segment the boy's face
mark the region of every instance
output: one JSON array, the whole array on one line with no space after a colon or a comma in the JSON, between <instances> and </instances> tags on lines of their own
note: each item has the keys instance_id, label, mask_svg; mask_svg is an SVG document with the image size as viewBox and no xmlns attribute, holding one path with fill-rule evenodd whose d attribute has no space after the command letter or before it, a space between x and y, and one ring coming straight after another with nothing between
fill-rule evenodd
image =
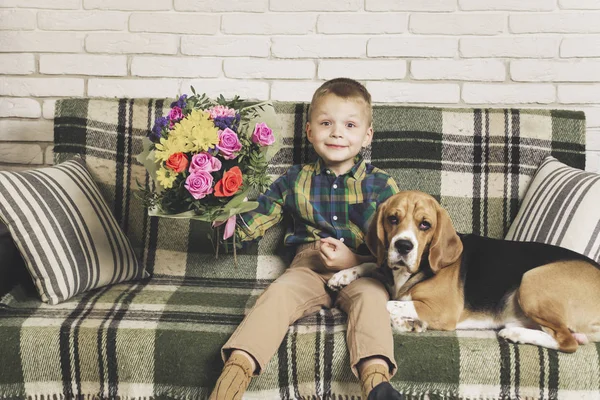
<instances>
[{"instance_id":1,"label":"boy's face","mask_svg":"<svg viewBox=\"0 0 600 400\"><path fill-rule=\"evenodd\" d=\"M369 145L372 139L373 131L368 115L368 106L364 100L356 98L345 99L329 93L317 101L311 112L311 117L306 127L308 139L312 144L316 152L323 160L327 167L338 175L343 174L350 170L354 164L354 157L360 152L361 148Z\"/></svg>"}]
</instances>

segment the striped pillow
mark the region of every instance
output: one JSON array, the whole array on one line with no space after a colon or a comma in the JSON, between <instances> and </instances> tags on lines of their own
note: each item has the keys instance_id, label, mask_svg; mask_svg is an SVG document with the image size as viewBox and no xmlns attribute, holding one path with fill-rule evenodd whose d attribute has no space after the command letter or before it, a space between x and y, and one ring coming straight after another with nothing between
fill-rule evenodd
<instances>
[{"instance_id":1,"label":"striped pillow","mask_svg":"<svg viewBox=\"0 0 600 400\"><path fill-rule=\"evenodd\" d=\"M551 156L543 160L532 180L515 219L506 235L506 239L510 240L543 242L567 248L600 262L600 174L588 172L567 166Z\"/></svg>"},{"instance_id":2,"label":"striped pillow","mask_svg":"<svg viewBox=\"0 0 600 400\"><path fill-rule=\"evenodd\" d=\"M81 160L74 159L52 167L23 172L0 172L0 218L7 226L24 260L42 300L51 304L56 304L88 290L115 283L149 276L137 260L129 241L120 228L101 195L97 186Z\"/></svg>"}]
</instances>

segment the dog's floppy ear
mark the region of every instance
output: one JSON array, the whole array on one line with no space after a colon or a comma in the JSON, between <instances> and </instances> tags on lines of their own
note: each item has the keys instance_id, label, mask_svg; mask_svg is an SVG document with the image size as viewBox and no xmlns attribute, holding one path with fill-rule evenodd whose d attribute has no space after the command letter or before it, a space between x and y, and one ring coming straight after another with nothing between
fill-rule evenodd
<instances>
[{"instance_id":1,"label":"dog's floppy ear","mask_svg":"<svg viewBox=\"0 0 600 400\"><path fill-rule=\"evenodd\" d=\"M431 244L429 252L429 261L431 269L434 273L458 260L463 250L463 245L453 226L451 219L447 211L440 206L437 206L437 224Z\"/></svg>"},{"instance_id":2,"label":"dog's floppy ear","mask_svg":"<svg viewBox=\"0 0 600 400\"><path fill-rule=\"evenodd\" d=\"M388 245L387 240L387 236L384 227L384 221L386 202L383 202L378 208L370 223L366 239L367 246L371 252L377 259L378 266L381 266L385 260Z\"/></svg>"}]
</instances>

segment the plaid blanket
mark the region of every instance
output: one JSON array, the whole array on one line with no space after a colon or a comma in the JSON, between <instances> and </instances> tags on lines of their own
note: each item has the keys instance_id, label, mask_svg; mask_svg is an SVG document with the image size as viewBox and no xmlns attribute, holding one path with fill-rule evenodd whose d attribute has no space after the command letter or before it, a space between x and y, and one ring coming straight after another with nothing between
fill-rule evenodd
<instances>
[{"instance_id":1,"label":"plaid blanket","mask_svg":"<svg viewBox=\"0 0 600 400\"><path fill-rule=\"evenodd\" d=\"M169 101L120 99L110 100L74 99L57 101L55 124L55 162L82 154L120 224L132 242L139 257L153 275L149 280L107 287L83 294L55 307L40 303L31 284L25 281L0 299L0 398L110 398L133 399L168 398L187 399L207 397L222 367L219 350L265 287L285 270L292 254L282 246L283 226L274 227L258 244L245 248L234 267L231 254L214 256L209 227L201 222L149 217L136 195L137 183L150 184L144 169L134 158L142 150L141 143L156 117L165 114ZM392 175L401 189L419 189L435 195L451 214L459 231L501 238L508 229L537 164L549 153L573 167L585 167L585 123L583 113L566 111L442 109L380 105L374 108L375 139L363 156ZM395 355L400 368L391 383L409 398L462 399L549 398L600 398L600 345L590 344L569 355L533 346L514 345L497 338L494 331L461 331L395 335ZM332 308L302 319L291 327L278 352L260 377L253 380L245 399L360 399L360 388L348 365L344 314ZM315 157L303 133L307 115L307 104L275 103L280 125L275 131L284 145L272 160L269 172L278 176L292 164L310 161Z\"/></svg>"}]
</instances>

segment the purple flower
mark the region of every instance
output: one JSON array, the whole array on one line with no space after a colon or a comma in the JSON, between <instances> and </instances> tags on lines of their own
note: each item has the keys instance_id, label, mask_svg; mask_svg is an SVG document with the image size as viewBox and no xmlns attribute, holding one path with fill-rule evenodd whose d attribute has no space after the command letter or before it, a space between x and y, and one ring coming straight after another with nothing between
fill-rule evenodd
<instances>
[{"instance_id":1,"label":"purple flower","mask_svg":"<svg viewBox=\"0 0 600 400\"><path fill-rule=\"evenodd\" d=\"M193 173L188 176L186 180L185 186L189 193L196 199L202 199L207 195L213 193L213 188L212 188L214 180L213 176L209 172L200 170Z\"/></svg>"},{"instance_id":2,"label":"purple flower","mask_svg":"<svg viewBox=\"0 0 600 400\"><path fill-rule=\"evenodd\" d=\"M264 123L257 123L254 131L252 135L252 142L256 143L260 146L268 146L274 143L275 139L271 129Z\"/></svg>"},{"instance_id":3,"label":"purple flower","mask_svg":"<svg viewBox=\"0 0 600 400\"><path fill-rule=\"evenodd\" d=\"M172 108L176 106L182 109L186 107L187 103L186 101L187 97L187 94L184 94L180 96L180 98L176 101L171 103L170 107Z\"/></svg>"},{"instance_id":4,"label":"purple flower","mask_svg":"<svg viewBox=\"0 0 600 400\"><path fill-rule=\"evenodd\" d=\"M219 131L219 143L217 146L219 152L226 160L230 160L236 158L238 154L233 154L239 151L242 147L242 145L238 138L237 134L227 127L225 130Z\"/></svg>"},{"instance_id":5,"label":"purple flower","mask_svg":"<svg viewBox=\"0 0 600 400\"><path fill-rule=\"evenodd\" d=\"M169 117L172 123L177 122L183 118L183 113L181 108L177 106L175 106L170 110Z\"/></svg>"},{"instance_id":6,"label":"purple flower","mask_svg":"<svg viewBox=\"0 0 600 400\"><path fill-rule=\"evenodd\" d=\"M193 156L189 169L190 173L194 173L201 170L209 172L213 172L221 170L222 165L221 161L217 158L206 152L202 152Z\"/></svg>"},{"instance_id":7,"label":"purple flower","mask_svg":"<svg viewBox=\"0 0 600 400\"><path fill-rule=\"evenodd\" d=\"M159 142L161 137L162 137L162 131L165 126L169 123L169 121L167 117L160 117L155 120L155 124L151 131L148 135L148 138L153 142Z\"/></svg>"},{"instance_id":8,"label":"purple flower","mask_svg":"<svg viewBox=\"0 0 600 400\"><path fill-rule=\"evenodd\" d=\"M216 117L213 121L214 125L220 129L220 130L224 130L228 128L234 131L237 131L238 126L239 122L239 118L235 116L218 116L220 117ZM239 114L236 115L239 116Z\"/></svg>"}]
</instances>

